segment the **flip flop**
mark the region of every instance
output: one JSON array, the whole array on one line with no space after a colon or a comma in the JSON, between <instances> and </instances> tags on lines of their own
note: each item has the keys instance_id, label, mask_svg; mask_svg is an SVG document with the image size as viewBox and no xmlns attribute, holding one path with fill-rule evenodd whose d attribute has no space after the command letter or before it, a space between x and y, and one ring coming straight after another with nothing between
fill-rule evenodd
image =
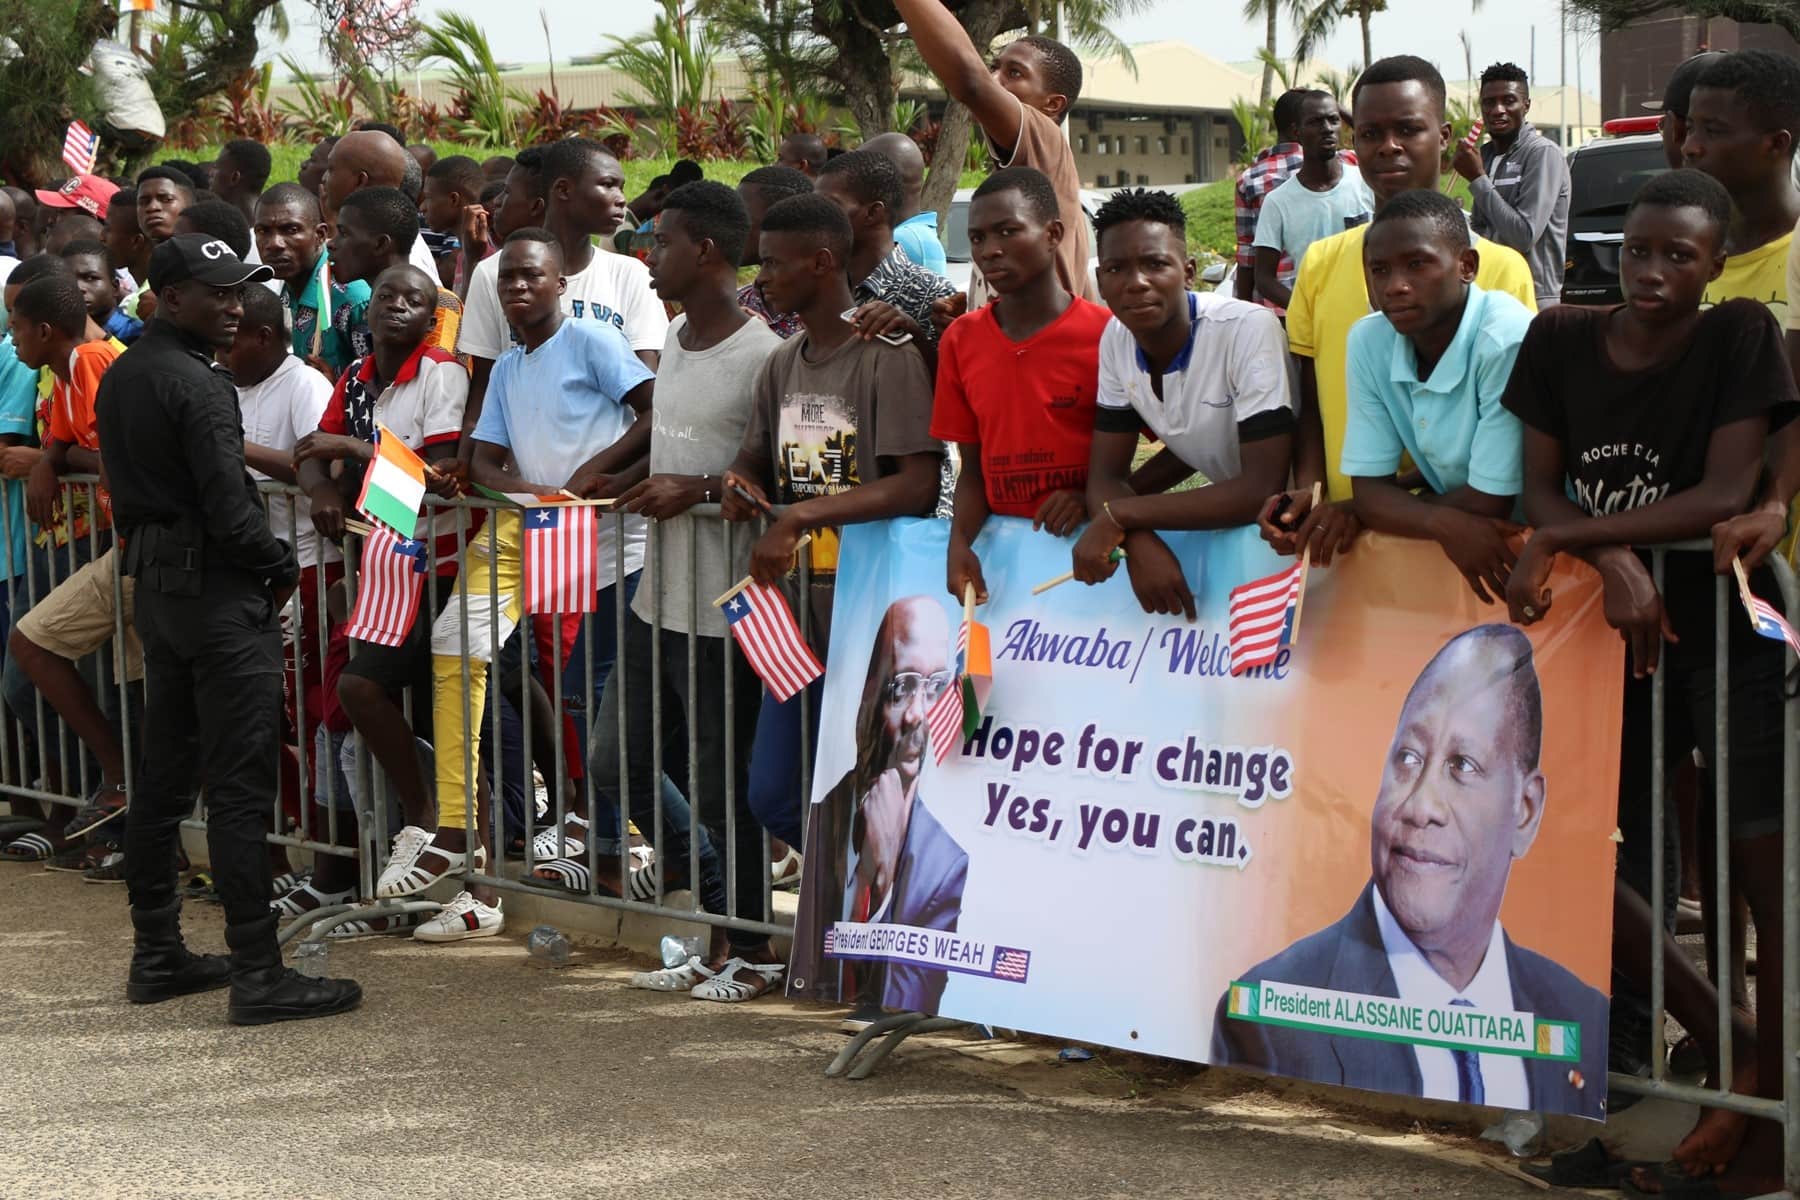
<instances>
[{"instance_id":1,"label":"flip flop","mask_svg":"<svg viewBox=\"0 0 1800 1200\"><path fill-rule=\"evenodd\" d=\"M567 858L556 858L537 862L532 874L522 879L527 885L541 890L565 892L581 895L589 895L591 875L586 863ZM617 892L603 882L593 889L595 894L618 898Z\"/></svg>"},{"instance_id":2,"label":"flip flop","mask_svg":"<svg viewBox=\"0 0 1800 1200\"><path fill-rule=\"evenodd\" d=\"M754 999L773 991L785 970L784 964L752 964L740 958L733 957L727 961L716 975L694 986L690 993L695 999L729 1003L739 1003ZM760 979L760 986L738 979L739 972L746 972Z\"/></svg>"},{"instance_id":3,"label":"flip flop","mask_svg":"<svg viewBox=\"0 0 1800 1200\"><path fill-rule=\"evenodd\" d=\"M45 862L60 851L51 839L38 832L30 832L0 847L0 859L11 862L28 863Z\"/></svg>"}]
</instances>

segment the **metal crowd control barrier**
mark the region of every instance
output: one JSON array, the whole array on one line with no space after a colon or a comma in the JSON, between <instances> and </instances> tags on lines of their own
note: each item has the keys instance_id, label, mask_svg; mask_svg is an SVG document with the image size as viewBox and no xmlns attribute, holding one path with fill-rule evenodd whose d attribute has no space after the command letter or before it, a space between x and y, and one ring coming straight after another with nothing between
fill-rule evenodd
<instances>
[{"instance_id":1,"label":"metal crowd control barrier","mask_svg":"<svg viewBox=\"0 0 1800 1200\"><path fill-rule=\"evenodd\" d=\"M575 812L589 819L585 848L586 890L541 889L523 881L541 862L533 847L540 830L554 829L559 850L568 815L562 622L552 619L548 762L538 761L533 733L533 625L529 613L520 619L518 701L522 849L512 852L501 789L506 747L498 679L490 681L481 756L490 763L492 870L461 872L464 882L504 891L545 891L573 902L679 919L756 935L785 933L774 917L766 832L761 834L761 912L741 913L733 888L739 800L732 772L725 770L723 797L701 796L699 722L684 716L688 899L680 905L666 888L674 866L658 852L652 865L634 868L627 720L650 720L653 778L666 776L662 654L651 653L648 681L635 678L624 660L630 590L623 552L603 586L611 607L581 617L581 749L598 730L600 696L608 681L618 689L617 735L621 746L616 780L599 781L586 769ZM304 690L305 665L323 661L334 623L328 615L334 571L322 563L303 579L313 599L310 628L300 620L307 607L296 599L287 622L296 735L287 748L298 766L300 810L291 820L283 814L278 763L271 845L358 860L360 903L315 910L291 924L283 940L308 932L316 938L343 921L438 907L424 900L368 902L387 853L389 790L386 779L358 738L354 758L354 831L341 830L336 769L318 771L323 787L312 788ZM1721 1108L1783 1123L1785 1184L1800 1190L1800 877L1800 689L1789 685L1784 706L1782 834L1783 922L1783 1100L1735 1094L1730 1053L1723 1055L1716 1089L1669 1080L1665 1049L1665 925L1652 922L1650 1079L1613 1073L1608 1084L1620 1091ZM93 792L93 765L38 695L34 737L15 711L0 745L0 796L78 806ZM695 701L711 683L698 678L696 620L739 573L756 529L723 522L716 504L691 510L686 569L686 694ZM464 813L469 830L479 829L477 723L485 715L470 710L471 649L498 669L504 649L491 621L485 648L466 643L471 595L498 608L501 567L491 554L487 571L449 595L437 574L439 546L430 539L424 605L441 620L455 603L463 627ZM1716 896L1730 897L1729 622L1743 619L1729 580L1715 581L1715 721L1708 769L1713 771ZM26 606L38 603L82 564L105 554L111 531L77 527L76 499L99 511L93 478L66 480L60 549L38 547L28 558L22 584ZM114 705L128 789L132 769L131 691L120 652L128 608L115 572L115 638L86 662L90 679L113 678L96 693ZM1667 828L1665 763L1666 672L1652 683L1651 845L1661 848ZM452 512L460 543L490 536L501 507L480 500L432 501L432 509ZM710 825L723 835L724 847L711 846L726 884L725 912L704 911L698 889L704 852L699 831ZM941 1025L916 1014L893 1014L874 1025L833 1064L834 1075L872 1038L887 1035L876 1060L905 1034ZM728 644L720 677L726 763L735 753L733 672L748 670ZM796 807L802 813L810 793L811 701L802 691ZM668 789L658 786L639 833L658 849L666 842ZM1770 560L1790 620L1800 625L1800 582L1779 555ZM599 883L601 828L610 830L621 893L608 894ZM1732 1046L1730 972L1721 969L1716 1018L1721 1046ZM655 579L669 523L650 522L646 532L646 586ZM1661 915L1668 886L1662 853L1651 853L1650 909ZM1712 913L1719 962L1729 962L1730 906L1721 900ZM666 614L660 586L647 603L651 646L660 647ZM1660 589L1670 551L1711 552L1706 542L1655 548L1652 569ZM343 570L347 614L356 584L356 538L349 537ZM700 578L700 548L709 540L726 566L715 578ZM632 517L605 512L601 532L623 545ZM277 534L297 542L302 531L291 503L276 516ZM810 632L807 570L801 563L798 617ZM597 661L595 641L610 628L613 663ZM265 499L297 498L297 488L265 483ZM11 512L0 504L0 537L11 538ZM432 697L410 696L413 712ZM547 794L539 800L534 762ZM13 624L23 610L14 591Z\"/></svg>"}]
</instances>

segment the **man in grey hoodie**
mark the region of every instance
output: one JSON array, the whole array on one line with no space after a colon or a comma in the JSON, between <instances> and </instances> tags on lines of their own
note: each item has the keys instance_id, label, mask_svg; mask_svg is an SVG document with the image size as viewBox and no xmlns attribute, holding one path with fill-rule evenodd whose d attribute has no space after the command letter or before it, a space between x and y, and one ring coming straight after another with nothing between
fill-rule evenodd
<instances>
[{"instance_id":1,"label":"man in grey hoodie","mask_svg":"<svg viewBox=\"0 0 1800 1200\"><path fill-rule=\"evenodd\" d=\"M1530 264L1539 310L1559 302L1564 274L1570 198L1570 177L1563 149L1537 132L1526 118L1531 106L1527 73L1513 63L1496 63L1482 72L1479 98L1488 141L1478 148L1459 144L1453 162L1454 169L1469 182L1473 205L1472 228L1479 235L1517 250Z\"/></svg>"}]
</instances>

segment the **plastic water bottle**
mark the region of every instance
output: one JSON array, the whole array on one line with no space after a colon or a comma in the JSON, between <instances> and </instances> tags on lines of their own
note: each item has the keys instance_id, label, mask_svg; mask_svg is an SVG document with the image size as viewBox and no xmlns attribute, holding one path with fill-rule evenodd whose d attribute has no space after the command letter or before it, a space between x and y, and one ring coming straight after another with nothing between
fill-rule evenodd
<instances>
[{"instance_id":1,"label":"plastic water bottle","mask_svg":"<svg viewBox=\"0 0 1800 1200\"><path fill-rule=\"evenodd\" d=\"M308 941L299 942L295 950L293 967L299 975L311 978L325 978L327 973L330 944L324 941Z\"/></svg>"},{"instance_id":2,"label":"plastic water bottle","mask_svg":"<svg viewBox=\"0 0 1800 1200\"><path fill-rule=\"evenodd\" d=\"M534 958L554 966L567 965L571 955L571 946L566 936L551 925L539 925L529 933L527 943L529 954Z\"/></svg>"},{"instance_id":3,"label":"plastic water bottle","mask_svg":"<svg viewBox=\"0 0 1800 1200\"><path fill-rule=\"evenodd\" d=\"M691 958L704 956L705 940L697 935L682 937L671 935L664 935L660 942L660 955L664 967L672 969L682 966Z\"/></svg>"},{"instance_id":4,"label":"plastic water bottle","mask_svg":"<svg viewBox=\"0 0 1800 1200\"><path fill-rule=\"evenodd\" d=\"M1543 1114L1527 1111L1506 1111L1498 1122L1482 1133L1482 1139L1500 1142L1516 1157L1525 1158L1534 1156L1541 1148L1545 1122Z\"/></svg>"}]
</instances>

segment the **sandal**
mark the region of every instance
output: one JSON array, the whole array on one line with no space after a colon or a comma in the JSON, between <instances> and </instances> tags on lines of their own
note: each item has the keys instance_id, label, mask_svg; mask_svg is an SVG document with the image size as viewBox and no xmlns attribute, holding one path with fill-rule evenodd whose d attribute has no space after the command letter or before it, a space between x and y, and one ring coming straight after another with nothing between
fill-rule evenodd
<instances>
[{"instance_id":1,"label":"sandal","mask_svg":"<svg viewBox=\"0 0 1800 1200\"><path fill-rule=\"evenodd\" d=\"M654 862L633 870L627 882L626 898L641 903L654 903L657 894L660 866ZM689 885L685 875L672 880L662 888L665 898L675 892L687 889Z\"/></svg>"},{"instance_id":2,"label":"sandal","mask_svg":"<svg viewBox=\"0 0 1800 1200\"><path fill-rule=\"evenodd\" d=\"M329 940L350 939L411 931L433 914L417 912L406 912L351 920L332 927L323 936Z\"/></svg>"},{"instance_id":3,"label":"sandal","mask_svg":"<svg viewBox=\"0 0 1800 1200\"><path fill-rule=\"evenodd\" d=\"M730 1003L741 1003L761 996L775 989L785 971L785 964L753 964L733 956L716 975L692 988L690 994L696 999ZM740 971L755 977L757 982L745 982L737 977Z\"/></svg>"},{"instance_id":4,"label":"sandal","mask_svg":"<svg viewBox=\"0 0 1800 1200\"><path fill-rule=\"evenodd\" d=\"M99 842L68 847L52 855L43 862L47 871L85 874L89 870L102 865L110 848Z\"/></svg>"},{"instance_id":5,"label":"sandal","mask_svg":"<svg viewBox=\"0 0 1800 1200\"><path fill-rule=\"evenodd\" d=\"M540 864L553 860L579 860L586 856L585 843L563 832L559 841L558 829L551 827L540 831L532 842L532 856ZM565 819L564 828L575 827L584 832L589 829L589 821L575 814L569 814Z\"/></svg>"},{"instance_id":6,"label":"sandal","mask_svg":"<svg viewBox=\"0 0 1800 1200\"><path fill-rule=\"evenodd\" d=\"M553 858L536 863L530 876L525 877L524 882L530 886L547 890L564 891L580 895L590 895L591 874L586 863L570 858ZM594 889L594 893L616 898L617 894L612 888L604 884L600 884Z\"/></svg>"},{"instance_id":7,"label":"sandal","mask_svg":"<svg viewBox=\"0 0 1800 1200\"><path fill-rule=\"evenodd\" d=\"M1525 1173L1558 1187L1596 1189L1616 1189L1634 1168L1656 1164L1614 1158L1598 1138L1592 1138L1580 1148L1553 1153L1548 1165L1519 1164Z\"/></svg>"},{"instance_id":8,"label":"sandal","mask_svg":"<svg viewBox=\"0 0 1800 1200\"><path fill-rule=\"evenodd\" d=\"M99 788L88 802L71 817L65 830L64 838L71 839L83 836L114 820L126 811L127 795L123 784Z\"/></svg>"},{"instance_id":9,"label":"sandal","mask_svg":"<svg viewBox=\"0 0 1800 1200\"><path fill-rule=\"evenodd\" d=\"M296 870L287 872L274 878L271 884L272 895L278 899L299 887L310 883L313 876L313 868L308 866Z\"/></svg>"},{"instance_id":10,"label":"sandal","mask_svg":"<svg viewBox=\"0 0 1800 1200\"><path fill-rule=\"evenodd\" d=\"M803 870L803 859L800 853L789 847L786 855L771 866L771 886L779 889L799 886Z\"/></svg>"},{"instance_id":11,"label":"sandal","mask_svg":"<svg viewBox=\"0 0 1800 1200\"><path fill-rule=\"evenodd\" d=\"M354 896L354 888L334 893L321 893L309 882L296 887L270 903L271 912L284 919L296 918L324 907L350 903Z\"/></svg>"},{"instance_id":12,"label":"sandal","mask_svg":"<svg viewBox=\"0 0 1800 1200\"><path fill-rule=\"evenodd\" d=\"M695 987L713 978L714 973L706 967L698 956L692 956L681 966L634 974L629 981L631 987L666 992L692 992Z\"/></svg>"},{"instance_id":13,"label":"sandal","mask_svg":"<svg viewBox=\"0 0 1800 1200\"><path fill-rule=\"evenodd\" d=\"M64 849L53 839L37 832L32 832L17 838L0 849L0 860L24 863L44 862Z\"/></svg>"},{"instance_id":14,"label":"sandal","mask_svg":"<svg viewBox=\"0 0 1800 1200\"><path fill-rule=\"evenodd\" d=\"M85 872L83 878L85 883L122 884L127 882L125 870L125 853L121 850L108 848L101 863Z\"/></svg>"}]
</instances>

